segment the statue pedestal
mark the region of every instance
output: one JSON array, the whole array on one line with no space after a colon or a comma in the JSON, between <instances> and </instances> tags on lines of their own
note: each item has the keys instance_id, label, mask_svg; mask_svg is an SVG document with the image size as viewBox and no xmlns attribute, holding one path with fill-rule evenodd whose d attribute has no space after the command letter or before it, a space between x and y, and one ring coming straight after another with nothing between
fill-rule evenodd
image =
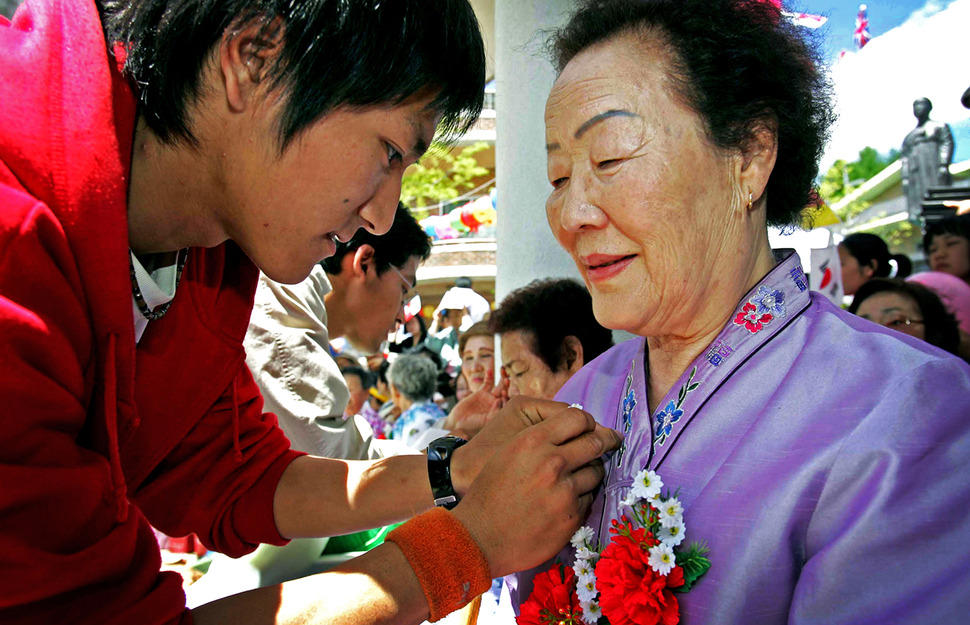
<instances>
[{"instance_id":1,"label":"statue pedestal","mask_svg":"<svg viewBox=\"0 0 970 625\"><path fill-rule=\"evenodd\" d=\"M956 215L956 208L946 206L945 202L952 202L970 200L970 186L945 186L943 187L930 187L925 194L921 206L921 216L924 224L924 228L945 218Z\"/></svg>"}]
</instances>

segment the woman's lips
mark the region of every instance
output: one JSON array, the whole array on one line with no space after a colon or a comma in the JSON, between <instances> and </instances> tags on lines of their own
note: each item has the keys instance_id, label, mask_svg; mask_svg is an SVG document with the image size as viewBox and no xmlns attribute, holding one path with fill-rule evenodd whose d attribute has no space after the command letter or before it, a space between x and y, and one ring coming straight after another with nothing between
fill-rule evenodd
<instances>
[{"instance_id":1,"label":"woman's lips","mask_svg":"<svg viewBox=\"0 0 970 625\"><path fill-rule=\"evenodd\" d=\"M636 255L612 255L594 254L582 258L582 260L586 267L586 274L591 282L599 282L613 277L625 270L636 257Z\"/></svg>"}]
</instances>

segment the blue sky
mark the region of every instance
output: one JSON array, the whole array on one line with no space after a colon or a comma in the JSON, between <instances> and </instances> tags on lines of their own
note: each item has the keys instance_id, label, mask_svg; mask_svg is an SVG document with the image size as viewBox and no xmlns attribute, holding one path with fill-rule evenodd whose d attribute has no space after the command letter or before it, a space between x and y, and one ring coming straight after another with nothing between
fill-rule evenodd
<instances>
[{"instance_id":1,"label":"blue sky","mask_svg":"<svg viewBox=\"0 0 970 625\"><path fill-rule=\"evenodd\" d=\"M802 0L786 5L788 9L827 16L829 20L817 33L821 38L837 100L835 109L840 116L822 163L823 173L836 158L854 160L863 147L870 146L885 154L892 148L898 148L907 132L915 126L911 103L918 97L929 97L934 105L931 118L951 124L957 143L955 162L970 159L970 111L960 104L959 97L970 84L970 0L908 0L889 2L867 2L872 40L863 50L856 51L852 39L859 2L843 0ZM840 60L838 55L843 48L850 52Z\"/></svg>"},{"instance_id":2,"label":"blue sky","mask_svg":"<svg viewBox=\"0 0 970 625\"><path fill-rule=\"evenodd\" d=\"M852 0L801 0L784 4L795 10L828 17L827 24L821 28L828 60L834 60L843 48L853 50L854 46L852 38L855 27L855 21L860 2ZM887 2L865 2L868 8L869 30L874 37L900 26L916 13L941 10L950 5L952 1L945 0L929 2L925 0L898 0Z\"/></svg>"}]
</instances>

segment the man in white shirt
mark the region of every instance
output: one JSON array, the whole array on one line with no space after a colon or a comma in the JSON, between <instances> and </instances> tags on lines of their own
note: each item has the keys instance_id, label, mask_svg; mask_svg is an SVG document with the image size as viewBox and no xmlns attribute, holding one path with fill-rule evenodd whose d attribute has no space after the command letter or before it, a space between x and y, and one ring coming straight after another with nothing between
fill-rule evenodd
<instances>
[{"instance_id":1,"label":"man in white shirt","mask_svg":"<svg viewBox=\"0 0 970 625\"><path fill-rule=\"evenodd\" d=\"M403 305L414 285L417 265L430 255L430 240L404 206L400 205L390 231L380 237L361 229L350 241L338 244L335 254L317 265L306 280L296 285L283 285L261 275L246 341L247 362L263 394L266 411L276 414L294 449L315 455L353 460L373 459L408 452L402 445L376 440L364 418L343 419L349 396L348 387L330 351L329 340L344 337L355 349L366 354L377 352L388 335L403 318Z\"/></svg>"}]
</instances>

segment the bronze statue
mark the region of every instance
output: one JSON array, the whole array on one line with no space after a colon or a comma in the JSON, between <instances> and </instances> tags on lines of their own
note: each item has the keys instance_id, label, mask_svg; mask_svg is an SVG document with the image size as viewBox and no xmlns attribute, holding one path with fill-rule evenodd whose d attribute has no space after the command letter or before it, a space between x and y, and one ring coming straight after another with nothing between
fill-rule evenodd
<instances>
[{"instance_id":1,"label":"bronze statue","mask_svg":"<svg viewBox=\"0 0 970 625\"><path fill-rule=\"evenodd\" d=\"M949 170L954 150L954 141L948 124L929 120L929 114L932 109L932 104L928 98L920 98L913 102L913 112L918 122L916 128L908 133L903 142L901 151L902 181L908 209L911 216L918 216L925 193L930 187L949 186L952 182Z\"/></svg>"}]
</instances>

